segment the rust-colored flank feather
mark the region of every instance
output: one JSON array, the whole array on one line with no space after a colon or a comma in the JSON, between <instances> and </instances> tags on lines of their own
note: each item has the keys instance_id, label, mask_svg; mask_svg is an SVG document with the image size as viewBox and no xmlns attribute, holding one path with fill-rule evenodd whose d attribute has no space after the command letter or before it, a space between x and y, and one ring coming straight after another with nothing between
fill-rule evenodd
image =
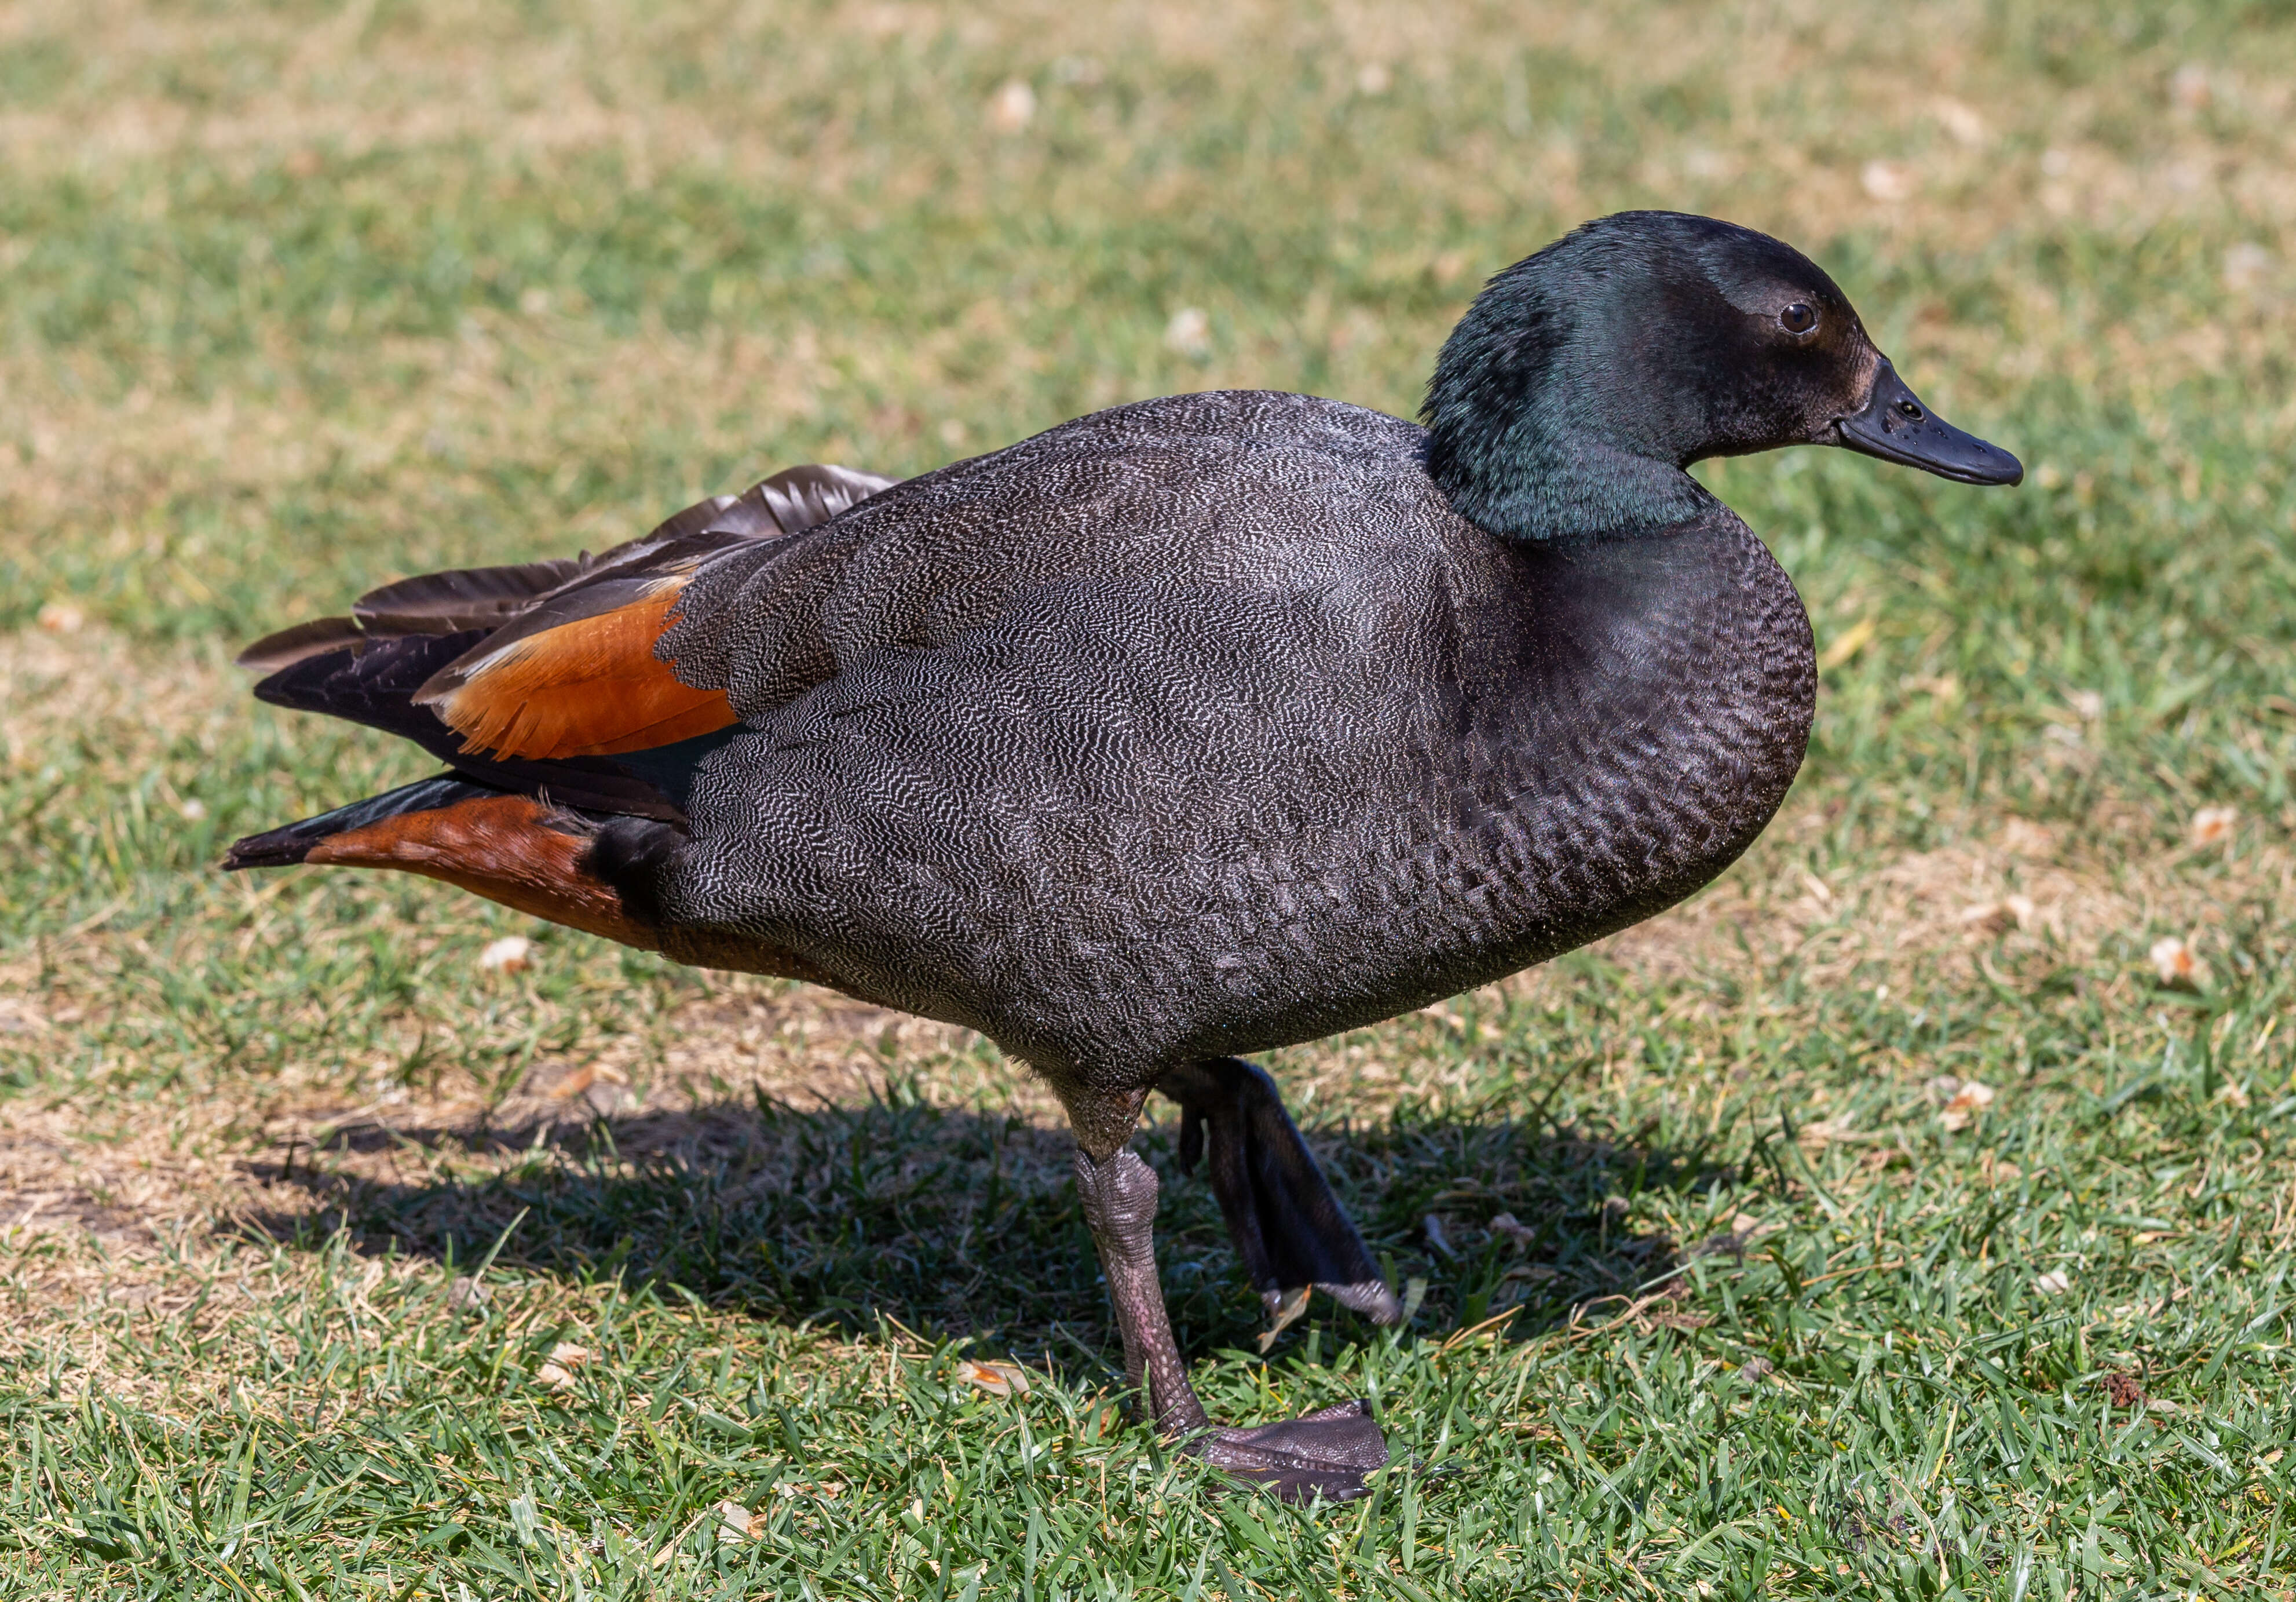
<instances>
[{"instance_id":1,"label":"rust-colored flank feather","mask_svg":"<svg viewBox=\"0 0 2296 1602\"><path fill-rule=\"evenodd\" d=\"M679 681L653 651L686 580L681 575L664 580L637 602L512 640L459 670L459 681L439 695L417 697L463 739L463 752L535 760L614 755L671 743L715 731L738 721L725 689L696 689Z\"/></svg>"},{"instance_id":2,"label":"rust-colored flank feather","mask_svg":"<svg viewBox=\"0 0 2296 1602\"><path fill-rule=\"evenodd\" d=\"M321 841L301 859L308 863L396 868L441 880L524 912L642 949L659 949L656 932L627 914L617 891L588 871L589 838L550 826L551 809L531 797L504 794L465 801L447 807L398 815Z\"/></svg>"}]
</instances>

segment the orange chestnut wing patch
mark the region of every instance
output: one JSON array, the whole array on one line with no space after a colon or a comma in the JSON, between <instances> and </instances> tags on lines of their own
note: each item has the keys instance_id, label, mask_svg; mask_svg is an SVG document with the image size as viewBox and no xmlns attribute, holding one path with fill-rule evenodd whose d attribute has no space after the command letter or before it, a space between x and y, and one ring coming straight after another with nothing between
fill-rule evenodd
<instances>
[{"instance_id":1,"label":"orange chestnut wing patch","mask_svg":"<svg viewBox=\"0 0 2296 1602\"><path fill-rule=\"evenodd\" d=\"M724 688L698 689L680 682L653 651L687 579L679 574L651 579L623 604L480 646L432 679L414 697L463 738L463 752L536 760L612 755L664 745L726 727L738 720Z\"/></svg>"}]
</instances>

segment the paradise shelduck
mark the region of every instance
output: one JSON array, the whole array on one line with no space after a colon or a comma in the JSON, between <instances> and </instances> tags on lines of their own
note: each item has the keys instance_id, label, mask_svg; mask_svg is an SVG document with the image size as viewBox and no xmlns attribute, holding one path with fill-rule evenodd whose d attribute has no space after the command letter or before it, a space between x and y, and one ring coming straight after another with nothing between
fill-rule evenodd
<instances>
[{"instance_id":1,"label":"paradise shelduck","mask_svg":"<svg viewBox=\"0 0 2296 1602\"><path fill-rule=\"evenodd\" d=\"M1252 1429L1213 1427L1189 1384L1161 1300L1151 1239L1159 1180L1127 1144L1152 1089L1183 1106L1183 1164L1202 1156L1247 1271L1271 1304L1310 1285L1382 1322L1402 1310L1250 1054L1373 1023L1490 982L1652 916L1709 882L1747 847L1779 806L1803 758L1816 685L1810 628L1792 584L1751 529L1684 470L1702 457L1833 444L1975 485L2019 481L2015 458L1944 423L1915 399L1828 275L1778 240L1715 219L1642 211L1593 221L1492 279L1442 349L1419 425L1341 402L1275 391L1185 394L1114 407L901 483L833 467L800 467L696 506L603 556L411 578L250 649L265 702L348 718L414 739L447 773L237 843L230 868L316 863L406 869L685 963L789 976L978 1031L1045 1076L1070 1113L1083 1209L1105 1266L1128 1366L1159 1426L1219 1465L1293 1494L1354 1495L1387 1448L1361 1403Z\"/></svg>"}]
</instances>

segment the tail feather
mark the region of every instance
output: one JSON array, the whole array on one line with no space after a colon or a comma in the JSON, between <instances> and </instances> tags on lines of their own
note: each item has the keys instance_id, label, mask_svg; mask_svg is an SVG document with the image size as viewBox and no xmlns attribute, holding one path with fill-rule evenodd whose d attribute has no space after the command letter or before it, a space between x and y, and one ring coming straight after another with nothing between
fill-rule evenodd
<instances>
[{"instance_id":1,"label":"tail feather","mask_svg":"<svg viewBox=\"0 0 2296 1602\"><path fill-rule=\"evenodd\" d=\"M222 867L226 871L296 865L304 862L311 850L330 837L348 834L406 814L450 807L460 801L487 798L502 793L448 774L401 787L304 820L240 839L230 847Z\"/></svg>"},{"instance_id":2,"label":"tail feather","mask_svg":"<svg viewBox=\"0 0 2296 1602\"><path fill-rule=\"evenodd\" d=\"M634 818L605 818L444 775L235 842L226 859L226 869L308 864L390 868L438 879L528 913L640 948L658 949L650 901L634 907L620 882L628 873L624 845L604 873L595 848L601 828L613 824L622 834L658 831L671 843L684 837L663 824ZM645 856L651 863L667 854L660 846Z\"/></svg>"}]
</instances>

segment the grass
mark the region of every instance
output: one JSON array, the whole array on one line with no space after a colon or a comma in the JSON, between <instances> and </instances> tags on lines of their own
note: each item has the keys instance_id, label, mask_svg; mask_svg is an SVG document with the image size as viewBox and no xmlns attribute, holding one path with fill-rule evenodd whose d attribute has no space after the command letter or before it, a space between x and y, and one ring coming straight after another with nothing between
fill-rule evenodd
<instances>
[{"instance_id":1,"label":"grass","mask_svg":"<svg viewBox=\"0 0 2296 1602\"><path fill-rule=\"evenodd\" d=\"M2295 21L2273 4L1279 7L1048 7L25 4L0 26L0 1594L34 1596L1578 1597L2296 1595L2290 1463L2296 1062L2290 1045L2296 678ZM683 971L412 881L213 874L223 842L422 772L410 752L253 706L225 661L234 644L409 570L599 547L690 499L805 459L911 472L1122 398L1230 383L1308 389L1407 413L1437 343L1480 278L1586 216L1639 204L1721 212L1795 240L1835 272L1919 393L2033 467L2023 489L1980 495L1833 453L1796 452L1704 469L1794 572L1828 660L1810 766L1773 830L1720 883L1667 917L1490 990L1271 1062L1374 1246L1424 1299L1394 1336L1321 1305L1268 1355L1205 1187L1172 1173L1169 1109L1143 1146L1168 1172L1162 1260L1181 1339L1215 1412L1244 1423L1370 1393L1406 1459L1362 1505L1302 1511L1233 1493L1129 1422L1055 1110L979 1040L791 986ZM1025 1364L1025 1396L965 1384L968 1356ZM2206 971L2165 989L2147 952L2181 938ZM523 970L481 970L479 950L508 933L536 941Z\"/></svg>"}]
</instances>

